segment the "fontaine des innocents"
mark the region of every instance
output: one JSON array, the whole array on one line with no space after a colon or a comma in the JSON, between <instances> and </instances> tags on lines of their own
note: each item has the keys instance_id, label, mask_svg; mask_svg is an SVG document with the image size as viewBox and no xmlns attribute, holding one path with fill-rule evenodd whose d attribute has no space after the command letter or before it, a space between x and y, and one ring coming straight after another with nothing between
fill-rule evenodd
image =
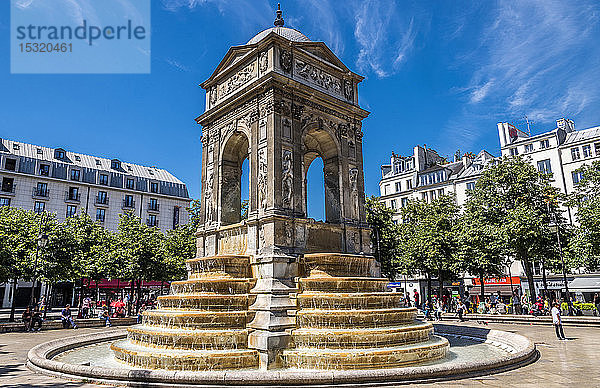
<instances>
[{"instance_id":1,"label":"fontaine des innocents","mask_svg":"<svg viewBox=\"0 0 600 388\"><path fill-rule=\"evenodd\" d=\"M364 79L346 67L323 42L313 42L297 30L286 28L279 10L274 26L259 33L243 45L231 47L210 78L200 85L206 90L206 111L195 120L203 127L201 223L197 233L197 256L187 262L188 280L173 282L170 295L159 297L159 309L144 312L142 324L128 329L128 337L111 345L117 359L138 367L177 370L210 370L259 368L360 369L395 367L444 357L449 347L446 339L433 335L432 324L416 321L416 308L400 308L401 294L386 292L386 279L381 278L378 264L371 256L370 230L366 224L362 151L362 120L370 114L358 105L358 84ZM317 156L323 159L326 223L307 218L306 172ZM241 220L241 173L244 160L249 159L249 206L247 220Z\"/></svg>"}]
</instances>

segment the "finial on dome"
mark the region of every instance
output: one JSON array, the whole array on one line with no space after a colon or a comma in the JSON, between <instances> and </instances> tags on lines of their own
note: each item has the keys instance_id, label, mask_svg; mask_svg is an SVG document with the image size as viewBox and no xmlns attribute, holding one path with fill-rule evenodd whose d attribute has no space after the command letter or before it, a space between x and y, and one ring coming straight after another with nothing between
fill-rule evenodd
<instances>
[{"instance_id":1,"label":"finial on dome","mask_svg":"<svg viewBox=\"0 0 600 388\"><path fill-rule=\"evenodd\" d=\"M274 25L278 27L282 27L284 24L284 20L282 17L282 12L280 8L280 3L278 3L278 7L276 13L276 18L274 22Z\"/></svg>"}]
</instances>

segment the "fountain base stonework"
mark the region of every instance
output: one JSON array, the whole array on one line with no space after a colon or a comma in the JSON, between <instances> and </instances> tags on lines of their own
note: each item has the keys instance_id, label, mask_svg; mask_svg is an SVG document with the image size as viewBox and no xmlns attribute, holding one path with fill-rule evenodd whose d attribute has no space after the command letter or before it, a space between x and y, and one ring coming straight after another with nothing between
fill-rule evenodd
<instances>
[{"instance_id":1,"label":"fountain base stonework","mask_svg":"<svg viewBox=\"0 0 600 388\"><path fill-rule=\"evenodd\" d=\"M286 349L274 355L280 359L273 363L281 367L304 369L358 369L391 368L443 358L449 347L447 339L433 335L433 325L416 320L416 308L400 308L402 294L386 292L387 279L375 277L380 272L373 257L344 254L305 254L300 264L299 292L296 296L295 328L285 334L292 339ZM193 371L244 369L257 369L259 365L259 350L249 349L249 335L253 330L249 306L254 298L249 292L255 282L251 274L249 257L237 255L222 255L187 261L189 280L172 283L173 295L158 297L159 309L144 312L142 324L129 328L127 339L116 342L111 346L117 359L133 366L148 369L186 370Z\"/></svg>"}]
</instances>

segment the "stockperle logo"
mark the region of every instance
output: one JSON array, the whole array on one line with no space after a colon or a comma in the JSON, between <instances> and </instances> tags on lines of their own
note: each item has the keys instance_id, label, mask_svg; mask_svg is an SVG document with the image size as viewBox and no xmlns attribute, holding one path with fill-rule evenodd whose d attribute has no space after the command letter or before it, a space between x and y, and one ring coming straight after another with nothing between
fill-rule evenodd
<instances>
[{"instance_id":1,"label":"stockperle logo","mask_svg":"<svg viewBox=\"0 0 600 388\"><path fill-rule=\"evenodd\" d=\"M150 56L151 52L150 33L150 0L11 0L11 73L92 73L150 73Z\"/></svg>"}]
</instances>

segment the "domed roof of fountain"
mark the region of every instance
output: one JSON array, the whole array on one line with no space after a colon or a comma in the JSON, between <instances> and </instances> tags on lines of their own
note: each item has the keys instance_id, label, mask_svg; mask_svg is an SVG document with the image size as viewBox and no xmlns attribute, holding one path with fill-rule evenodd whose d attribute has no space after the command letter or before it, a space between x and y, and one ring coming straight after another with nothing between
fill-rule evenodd
<instances>
[{"instance_id":1,"label":"domed roof of fountain","mask_svg":"<svg viewBox=\"0 0 600 388\"><path fill-rule=\"evenodd\" d=\"M279 35L291 41L296 42L310 42L310 39L303 34L297 30L291 28L283 27L284 23L284 19L282 17L282 12L278 3L278 8L276 14L276 18L274 22L275 27L269 28L260 32L257 34L247 42L247 45L258 43L260 41L272 32L274 32Z\"/></svg>"}]
</instances>

